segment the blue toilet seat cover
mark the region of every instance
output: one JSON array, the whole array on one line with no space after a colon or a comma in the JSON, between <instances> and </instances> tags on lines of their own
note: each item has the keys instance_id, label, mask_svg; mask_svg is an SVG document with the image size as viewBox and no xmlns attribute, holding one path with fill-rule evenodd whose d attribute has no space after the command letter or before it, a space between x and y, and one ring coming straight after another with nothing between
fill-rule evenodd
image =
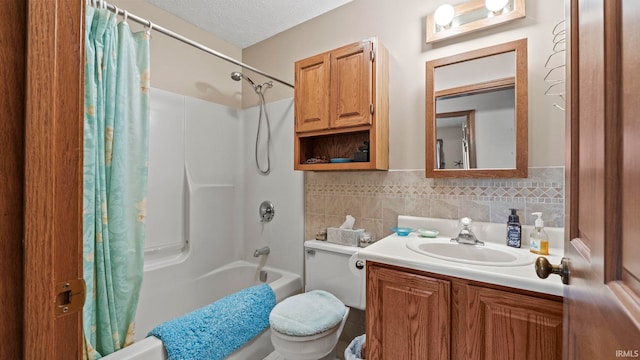
<instances>
[{"instance_id":1,"label":"blue toilet seat cover","mask_svg":"<svg viewBox=\"0 0 640 360\"><path fill-rule=\"evenodd\" d=\"M271 328L280 333L291 336L311 336L329 330L341 322L346 310L345 305L331 293L321 290L314 290L309 292L293 296L285 299L276 305L270 313L269 320Z\"/></svg>"}]
</instances>

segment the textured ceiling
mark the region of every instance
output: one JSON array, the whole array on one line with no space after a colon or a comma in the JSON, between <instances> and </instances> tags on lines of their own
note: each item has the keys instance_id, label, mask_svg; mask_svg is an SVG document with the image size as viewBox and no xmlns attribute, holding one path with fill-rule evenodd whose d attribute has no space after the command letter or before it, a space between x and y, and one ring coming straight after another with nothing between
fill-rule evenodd
<instances>
[{"instance_id":1,"label":"textured ceiling","mask_svg":"<svg viewBox=\"0 0 640 360\"><path fill-rule=\"evenodd\" d=\"M353 0L147 0L148 2L189 22L240 48L245 48L331 10L347 3Z\"/></svg>"}]
</instances>

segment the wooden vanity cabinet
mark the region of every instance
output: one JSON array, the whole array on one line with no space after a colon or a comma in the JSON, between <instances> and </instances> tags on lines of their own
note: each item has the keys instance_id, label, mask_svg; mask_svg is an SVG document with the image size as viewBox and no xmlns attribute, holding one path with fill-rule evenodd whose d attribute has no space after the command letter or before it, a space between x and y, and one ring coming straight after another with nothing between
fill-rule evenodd
<instances>
[{"instance_id":1,"label":"wooden vanity cabinet","mask_svg":"<svg viewBox=\"0 0 640 360\"><path fill-rule=\"evenodd\" d=\"M449 359L450 341L450 302L451 286L449 281L429 277L424 275L396 270L378 266L367 266L366 329L367 336L366 343L366 359L392 359L396 360L411 359Z\"/></svg>"},{"instance_id":2,"label":"wooden vanity cabinet","mask_svg":"<svg viewBox=\"0 0 640 360\"><path fill-rule=\"evenodd\" d=\"M372 262L367 262L367 307L366 312L367 360L386 359L496 359L562 359L562 297L509 288Z\"/></svg>"},{"instance_id":3,"label":"wooden vanity cabinet","mask_svg":"<svg viewBox=\"0 0 640 360\"><path fill-rule=\"evenodd\" d=\"M294 167L297 170L329 170L388 169L388 57L387 50L373 38L345 46L295 62L295 87L294 94L295 112ZM318 164L306 164L308 158L323 157L327 160L334 158L353 158L354 154L365 141L369 143L369 162L359 162Z\"/></svg>"}]
</instances>

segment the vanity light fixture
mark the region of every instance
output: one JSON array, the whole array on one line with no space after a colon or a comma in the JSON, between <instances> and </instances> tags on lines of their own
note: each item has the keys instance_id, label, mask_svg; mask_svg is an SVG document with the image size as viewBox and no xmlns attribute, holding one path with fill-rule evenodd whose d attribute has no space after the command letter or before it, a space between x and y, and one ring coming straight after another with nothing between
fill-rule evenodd
<instances>
[{"instance_id":1,"label":"vanity light fixture","mask_svg":"<svg viewBox=\"0 0 640 360\"><path fill-rule=\"evenodd\" d=\"M507 22L525 17L525 0L467 0L466 2L453 6L447 4L441 5L432 13L427 16L426 23L426 43L435 42L464 34L478 30L495 26Z\"/></svg>"},{"instance_id":2,"label":"vanity light fixture","mask_svg":"<svg viewBox=\"0 0 640 360\"><path fill-rule=\"evenodd\" d=\"M509 0L485 0L485 4L486 8L492 13L488 16L495 15L499 15L506 7L509 3Z\"/></svg>"},{"instance_id":3,"label":"vanity light fixture","mask_svg":"<svg viewBox=\"0 0 640 360\"><path fill-rule=\"evenodd\" d=\"M443 28L449 28L454 17L454 7L449 4L443 4L436 9L434 13L434 20L436 24Z\"/></svg>"}]
</instances>

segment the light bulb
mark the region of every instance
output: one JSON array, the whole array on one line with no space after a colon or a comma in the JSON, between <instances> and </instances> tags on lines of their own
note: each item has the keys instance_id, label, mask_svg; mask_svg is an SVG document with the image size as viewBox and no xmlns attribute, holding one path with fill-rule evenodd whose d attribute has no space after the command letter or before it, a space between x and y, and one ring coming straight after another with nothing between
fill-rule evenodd
<instances>
[{"instance_id":1,"label":"light bulb","mask_svg":"<svg viewBox=\"0 0 640 360\"><path fill-rule=\"evenodd\" d=\"M447 4L443 4L436 9L434 15L434 19L436 24L440 26L445 27L449 25L452 21L454 17L454 9L452 5Z\"/></svg>"},{"instance_id":2,"label":"light bulb","mask_svg":"<svg viewBox=\"0 0 640 360\"><path fill-rule=\"evenodd\" d=\"M485 5L488 10L495 13L500 11L506 7L509 1L510 0L485 0Z\"/></svg>"}]
</instances>

